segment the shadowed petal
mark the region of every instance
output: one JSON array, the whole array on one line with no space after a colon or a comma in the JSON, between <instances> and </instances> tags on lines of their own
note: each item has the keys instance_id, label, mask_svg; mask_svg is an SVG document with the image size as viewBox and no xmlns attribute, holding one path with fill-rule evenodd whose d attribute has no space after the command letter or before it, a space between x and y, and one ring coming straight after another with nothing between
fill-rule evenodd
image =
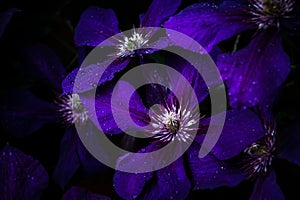
<instances>
[{"instance_id":1,"label":"shadowed petal","mask_svg":"<svg viewBox=\"0 0 300 200\"><path fill-rule=\"evenodd\" d=\"M40 128L44 125L48 123L55 122L56 118L55 113L55 105L51 103L39 99L30 92L28 91L19 91L3 95L0 101L0 110L1 122L4 128L12 135L19 138L29 135Z\"/></svg>"},{"instance_id":2,"label":"shadowed petal","mask_svg":"<svg viewBox=\"0 0 300 200\"><path fill-rule=\"evenodd\" d=\"M264 177L260 177L256 182L254 188L254 190L250 198L250 200L284 200L285 198L279 186L276 182L276 175L274 170L271 170L269 175L268 175Z\"/></svg>"},{"instance_id":3,"label":"shadowed petal","mask_svg":"<svg viewBox=\"0 0 300 200\"><path fill-rule=\"evenodd\" d=\"M217 5L210 3L201 3L192 5L188 7L183 10L178 14L170 18L163 26L167 28L175 30L185 34L193 38L209 52L216 44L233 36L238 33L251 28L250 26L243 22L244 16L241 5L237 3L230 3L226 2L219 5ZM175 44L178 38L173 38ZM170 35L171 40L174 35ZM183 48L185 47L181 45Z\"/></svg>"},{"instance_id":4,"label":"shadowed petal","mask_svg":"<svg viewBox=\"0 0 300 200\"><path fill-rule=\"evenodd\" d=\"M53 173L53 178L56 183L63 189L70 180L80 166L79 159L77 153L77 148L78 138L77 133L74 127L69 127L71 128L68 128L63 137L61 142L60 149L59 159L57 164Z\"/></svg>"},{"instance_id":5,"label":"shadowed petal","mask_svg":"<svg viewBox=\"0 0 300 200\"><path fill-rule=\"evenodd\" d=\"M20 11L19 9L15 8L11 8L2 13L0 13L0 39L4 33L7 26L11 19L15 13Z\"/></svg>"},{"instance_id":6,"label":"shadowed petal","mask_svg":"<svg viewBox=\"0 0 300 200\"><path fill-rule=\"evenodd\" d=\"M24 72L31 76L34 80L53 87L59 91L61 90L61 83L64 78L66 74L65 70L61 62L59 57L49 48L45 45L32 45L24 48L23 52L24 62Z\"/></svg>"},{"instance_id":7,"label":"shadowed petal","mask_svg":"<svg viewBox=\"0 0 300 200\"><path fill-rule=\"evenodd\" d=\"M233 157L237 155L248 146L259 139L264 136L264 131L260 120L256 114L249 110L240 111L236 111L227 111L225 124L219 139L215 146L212 150L212 154L215 155L218 159L225 160ZM201 121L200 119L200 133L205 134L208 128L206 128L209 124L209 118L206 118ZM218 126L218 124L213 124L210 126Z\"/></svg>"},{"instance_id":8,"label":"shadowed petal","mask_svg":"<svg viewBox=\"0 0 300 200\"><path fill-rule=\"evenodd\" d=\"M24 200L39 200L41 196L43 190L47 187L48 183L48 176L46 171L42 165L36 160L30 156L25 154L16 148L6 145L1 153L0 158L0 199L7 200L21 199Z\"/></svg>"},{"instance_id":9,"label":"shadowed petal","mask_svg":"<svg viewBox=\"0 0 300 200\"><path fill-rule=\"evenodd\" d=\"M233 54L224 54L219 57L217 62L223 78L228 88L228 90L230 105L235 108L242 108L255 106L266 98L275 93L278 88L285 80L290 71L290 61L281 44L281 36L277 33L273 34L265 33L261 33L251 40L251 43L245 48Z\"/></svg>"},{"instance_id":10,"label":"shadowed petal","mask_svg":"<svg viewBox=\"0 0 300 200\"><path fill-rule=\"evenodd\" d=\"M119 32L118 25L118 20L113 10L109 9L105 9L97 7L91 7L84 11L75 30L75 37L74 35L75 44L79 46L87 45L88 46L96 46L106 39L118 33Z\"/></svg>"},{"instance_id":11,"label":"shadowed petal","mask_svg":"<svg viewBox=\"0 0 300 200\"><path fill-rule=\"evenodd\" d=\"M188 151L189 164L192 175L193 183L193 189L197 190L198 189L213 189L222 186L228 186L232 187L237 185L245 179L242 171L237 168L233 167L229 162L218 160L214 155L210 154L201 159L198 156L200 147L201 146L195 143L191 147Z\"/></svg>"},{"instance_id":12,"label":"shadowed petal","mask_svg":"<svg viewBox=\"0 0 300 200\"><path fill-rule=\"evenodd\" d=\"M109 197L98 194L95 194L88 191L87 189L74 186L75 187L72 187L63 194L62 200L110 200L110 198Z\"/></svg>"},{"instance_id":13,"label":"shadowed petal","mask_svg":"<svg viewBox=\"0 0 300 200\"><path fill-rule=\"evenodd\" d=\"M173 14L174 14L180 5L181 4L181 0L153 0L148 10L144 15L140 16L141 22L141 27L159 27L163 22L165 20Z\"/></svg>"}]
</instances>

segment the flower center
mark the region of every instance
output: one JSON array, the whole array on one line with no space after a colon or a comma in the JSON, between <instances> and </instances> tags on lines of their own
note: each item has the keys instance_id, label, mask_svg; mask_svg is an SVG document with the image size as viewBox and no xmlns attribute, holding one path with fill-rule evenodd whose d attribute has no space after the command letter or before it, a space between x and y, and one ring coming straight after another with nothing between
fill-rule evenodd
<instances>
[{"instance_id":1,"label":"flower center","mask_svg":"<svg viewBox=\"0 0 300 200\"><path fill-rule=\"evenodd\" d=\"M266 173L271 165L274 156L274 152L276 148L275 131L274 129L268 128L264 137L260 141L256 142L255 142L245 149L244 152L246 156L246 163L244 167L243 168L245 171L248 178L256 177L257 176Z\"/></svg>"},{"instance_id":2,"label":"flower center","mask_svg":"<svg viewBox=\"0 0 300 200\"><path fill-rule=\"evenodd\" d=\"M68 95L65 95L61 97L58 101L59 108L59 112L60 112L64 121L69 124L73 124L77 122L84 123L87 121L88 117L88 112L85 108L83 104L80 99L79 95L77 94L72 94Z\"/></svg>"},{"instance_id":3,"label":"flower center","mask_svg":"<svg viewBox=\"0 0 300 200\"><path fill-rule=\"evenodd\" d=\"M141 33L137 33L135 30L131 36L131 37L124 36L123 40L118 40L119 44L117 46L118 51L117 56L121 57L134 56L136 50L137 50L143 47L147 44L149 40L146 34L145 36Z\"/></svg>"},{"instance_id":4,"label":"flower center","mask_svg":"<svg viewBox=\"0 0 300 200\"><path fill-rule=\"evenodd\" d=\"M153 137L158 139L164 142L169 142L175 139L185 142L192 138L189 132L197 129L197 122L200 117L197 113L194 114L186 109L179 108L174 105L170 107L166 108L158 107L160 108L156 111L151 116L151 124L153 128L151 131Z\"/></svg>"},{"instance_id":5,"label":"flower center","mask_svg":"<svg viewBox=\"0 0 300 200\"><path fill-rule=\"evenodd\" d=\"M258 26L259 29L266 29L271 27L275 27L279 28L280 25L279 20L281 18L289 18L293 17L292 14L291 14L295 7L295 0L249 0L250 5L249 8L249 12L252 17L251 17L250 21Z\"/></svg>"}]
</instances>

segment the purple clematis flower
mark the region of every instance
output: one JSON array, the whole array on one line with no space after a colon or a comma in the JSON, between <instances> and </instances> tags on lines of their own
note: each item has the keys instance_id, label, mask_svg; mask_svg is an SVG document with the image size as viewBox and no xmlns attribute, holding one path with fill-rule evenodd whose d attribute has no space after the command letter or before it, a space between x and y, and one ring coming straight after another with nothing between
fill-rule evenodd
<instances>
[{"instance_id":1,"label":"purple clematis flower","mask_svg":"<svg viewBox=\"0 0 300 200\"><path fill-rule=\"evenodd\" d=\"M126 35L120 34L117 18L113 10L96 7L90 7L82 14L75 31L74 39L77 46L82 47L88 46L91 47L95 47L105 40L117 34L119 34L114 40L106 41L103 45L115 48L110 55L117 60L111 64L109 71L103 75L104 79L98 80L95 84L100 85L113 79L115 73L119 72L125 69L132 57L137 55L142 59L143 55L151 53L156 50L146 48L150 44L157 44L158 49L163 47L166 45L164 39L153 39L156 32L154 28L153 31L147 31L146 33L135 31L131 33L133 35ZM182 0L166 0L162 1L158 0L153 0L147 12L140 16L140 27L154 27L158 27L170 16L177 10ZM87 78L102 71L105 62L98 65L94 65L83 68L80 69L80 73L86 73ZM78 72L78 69L76 69L70 73L63 83L65 93L71 93L73 90L72 84ZM92 85L88 85L84 89L86 92Z\"/></svg>"},{"instance_id":2,"label":"purple clematis flower","mask_svg":"<svg viewBox=\"0 0 300 200\"><path fill-rule=\"evenodd\" d=\"M19 199L30 200L40 200L43 190L48 186L48 175L46 171L42 165L36 160L32 157L25 154L17 148L6 145L0 153L0 199L7 200Z\"/></svg>"},{"instance_id":3,"label":"purple clematis flower","mask_svg":"<svg viewBox=\"0 0 300 200\"><path fill-rule=\"evenodd\" d=\"M191 189L195 190L202 189L213 189L222 186L232 187L237 185L245 179L243 171L234 167L230 161L217 159L220 157L226 157L239 154L240 150L249 145L263 136L263 130L259 127L260 121L254 113L248 110L243 111L228 111L227 118L221 137L211 153L200 159L198 155L202 140L206 133L207 127L209 123L209 118L205 118L200 121L199 131L195 141L184 155L168 166L164 168L154 172L135 174L126 173L117 171L114 177L114 186L118 194L125 199L149 199L153 198L162 199L185 199L188 195ZM160 139L140 152L152 150L157 148L157 145L164 145L165 139ZM162 156L153 162L161 162L171 155L161 155ZM235 137L239 140L232 143L231 137ZM183 160L187 159L188 167L185 167ZM228 145L236 147L228 151ZM187 174L191 174L190 178ZM130 164L131 161L126 161ZM144 160L148 162L149 160Z\"/></svg>"},{"instance_id":4,"label":"purple clematis flower","mask_svg":"<svg viewBox=\"0 0 300 200\"><path fill-rule=\"evenodd\" d=\"M75 187L72 187L63 194L62 200L110 200L112 199L106 196L92 193L87 190L87 189L74 186Z\"/></svg>"},{"instance_id":5,"label":"purple clematis flower","mask_svg":"<svg viewBox=\"0 0 300 200\"><path fill-rule=\"evenodd\" d=\"M256 32L249 45L244 48L233 53L227 53L219 56L217 63L223 78L227 84L230 103L233 108L245 108L254 106L258 104L275 93L278 87L283 83L290 71L290 61L282 46L281 34L287 33L294 34L299 33L300 14L299 16L300 2L296 0L242 0L238 1L224 1L218 4L208 3L199 3L188 7L169 19L164 25L164 27L177 30L190 36L200 43L207 51L211 50L213 46L242 32L249 30L255 30Z\"/></svg>"},{"instance_id":6,"label":"purple clematis flower","mask_svg":"<svg viewBox=\"0 0 300 200\"><path fill-rule=\"evenodd\" d=\"M250 111L232 111L228 112L228 117L226 121L224 130L216 146L210 154L204 158L198 159L198 152L206 133L205 131L210 121L209 118L202 119L200 115L195 112L195 109L198 105L207 95L207 88L202 79L193 67L186 62L182 62L173 61L178 64L174 66L190 83L197 96L197 102L190 101L190 94L186 94L187 89L180 79L175 78L170 75L170 84L171 91L175 94L182 94L183 100L179 102L172 93L159 86L154 87L146 91L147 98L146 102L151 105L158 103L163 106L154 112L150 111L144 104L138 93L131 96L129 109L132 120L141 127L148 125L147 132L151 138L149 143L138 152L150 152L155 151L170 143L176 143L173 154L177 156L187 143L193 138L191 134L195 130L200 134L196 137L196 141L185 154L166 167L156 171L136 174L117 171L114 177L114 186L117 193L124 199L134 199L138 198L143 199L185 199L188 195L191 189L213 188L221 186L234 186L240 183L245 178L241 170L232 168L229 161L220 161L217 156L226 158L237 154L243 149L263 136L264 132L260 129L260 122L256 115ZM107 134L119 134L124 132L122 130L130 130L127 113L123 110L124 100L127 94L135 90L128 82L120 81L118 87L115 89L117 101L112 103L107 95L112 92L101 90L97 90L95 102L97 119L101 127ZM151 163L163 162L170 158L170 154L166 154L154 159L142 157L142 162ZM125 156L120 158L118 164L121 165L134 166L134 160L129 160ZM118 111L118 118L121 123L122 129L116 123L112 115L112 109ZM232 136L240 140L234 145L235 149L228 150L228 145L232 144L230 139ZM189 162L189 169L184 168L184 161L186 157ZM193 173L192 180L187 176L188 172ZM134 159L140 161L140 156ZM83 105L89 105L86 101ZM147 74L148 78L153 76ZM157 98L160 94L162 98ZM198 124L198 119L200 119L200 124ZM83 94L83 102L85 101Z\"/></svg>"},{"instance_id":7,"label":"purple clematis flower","mask_svg":"<svg viewBox=\"0 0 300 200\"><path fill-rule=\"evenodd\" d=\"M274 167L274 160L279 158L281 159L285 159L297 165L300 164L299 150L298 143L299 145L298 124L291 126L283 136L284 140L278 140L278 136L273 122L265 122L259 125L259 127L253 131L263 130L264 134L260 139L254 142L245 148L242 148L235 151L235 155L229 155L224 157L216 154L216 157L222 161L232 159L228 162L240 163L234 165L236 170L236 166L240 165L246 178L255 181L254 189L250 198L254 200L270 199L285 199L283 194L279 186L276 182L276 173ZM230 137L229 140L231 143L236 144L239 142L239 138L234 137ZM225 151L225 146L216 145L216 148L221 151ZM261 118L267 118L263 121L274 121L272 120L266 120L272 118L265 115ZM228 152L230 150L236 146L231 145L226 147Z\"/></svg>"},{"instance_id":8,"label":"purple clematis flower","mask_svg":"<svg viewBox=\"0 0 300 200\"><path fill-rule=\"evenodd\" d=\"M81 167L85 175L89 176L95 173L99 173L106 168L92 156L88 152L81 142L73 124L78 122L86 126L87 130L92 130L91 126L94 126L88 118L88 114L77 94L56 95L61 93L61 83L66 74L65 70L61 64L60 60L52 50L43 45L35 45L26 47L24 67L27 73L33 80L42 85L43 91L47 89L54 92L48 99L44 99L38 96L34 93L28 90L17 91L4 95L1 99L1 122L6 131L13 136L18 138L22 138L27 136L38 130L48 124L58 123L64 126L66 129L61 142L60 153L58 162L53 174L53 177L56 183L63 188L68 182L79 168Z\"/></svg>"}]
</instances>

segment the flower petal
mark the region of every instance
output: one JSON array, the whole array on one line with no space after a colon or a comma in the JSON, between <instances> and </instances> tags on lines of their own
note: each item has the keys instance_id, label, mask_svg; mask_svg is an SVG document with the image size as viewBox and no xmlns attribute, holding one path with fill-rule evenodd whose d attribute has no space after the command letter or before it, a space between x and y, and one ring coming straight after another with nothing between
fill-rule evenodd
<instances>
[{"instance_id":1,"label":"flower petal","mask_svg":"<svg viewBox=\"0 0 300 200\"><path fill-rule=\"evenodd\" d=\"M56 118L55 111L55 105L51 103L42 100L38 98L28 91L17 91L13 93L4 94L0 100L0 111L1 122L5 130L7 130L12 136L20 138L29 135L40 128L44 125L48 123L55 122Z\"/></svg>"},{"instance_id":2,"label":"flower petal","mask_svg":"<svg viewBox=\"0 0 300 200\"><path fill-rule=\"evenodd\" d=\"M108 65L108 61L104 61L100 63L96 64L92 64L88 66L84 67L78 68L69 73L62 83L63 92L66 94L73 93L71 92L80 93L85 92L94 89L98 84L98 86L110 81L114 78L115 73L116 73L124 69L128 64L130 60L128 59L124 59L126 60L117 60L110 65ZM76 88L72 88L74 87L74 83L75 79L77 81L76 86ZM100 74L102 74L101 78Z\"/></svg>"},{"instance_id":3,"label":"flower petal","mask_svg":"<svg viewBox=\"0 0 300 200\"><path fill-rule=\"evenodd\" d=\"M170 18L163 26L167 28L175 30L185 34L193 38L209 52L214 46L220 42L229 38L240 32L244 31L251 28L250 26L243 21L245 17L243 13L242 6L237 3L230 3L226 2L219 5L217 5L210 3L201 3L192 5L188 7L183 10L178 14ZM173 38L175 43L178 38ZM173 35L170 35L171 40ZM182 44L180 45L185 48Z\"/></svg>"},{"instance_id":4,"label":"flower petal","mask_svg":"<svg viewBox=\"0 0 300 200\"><path fill-rule=\"evenodd\" d=\"M248 146L259 139L264 136L264 131L260 120L256 114L249 110L238 111L232 110L234 111L227 111L225 124L224 125L221 135L211 153L219 159L224 160L231 158L237 155ZM200 121L200 133L206 133L206 129L209 124L209 117ZM218 126L218 124L213 124L210 126Z\"/></svg>"},{"instance_id":5,"label":"flower petal","mask_svg":"<svg viewBox=\"0 0 300 200\"><path fill-rule=\"evenodd\" d=\"M17 8L11 8L9 9L4 12L0 13L0 39L4 33L6 28L8 24L11 20L11 19L15 13L21 11Z\"/></svg>"},{"instance_id":6,"label":"flower petal","mask_svg":"<svg viewBox=\"0 0 300 200\"><path fill-rule=\"evenodd\" d=\"M92 193L87 190L87 189L74 186L70 188L70 189L65 192L62 198L62 200L108 200L112 199L108 197L103 195L97 194Z\"/></svg>"},{"instance_id":7,"label":"flower petal","mask_svg":"<svg viewBox=\"0 0 300 200\"><path fill-rule=\"evenodd\" d=\"M34 200L39 200L42 194L42 191L47 187L48 183L48 176L46 171L42 165L36 160L30 156L25 154L16 148L6 145L1 153L0 158L0 199L11 199Z\"/></svg>"},{"instance_id":8,"label":"flower petal","mask_svg":"<svg viewBox=\"0 0 300 200\"><path fill-rule=\"evenodd\" d=\"M145 13L141 18L140 16L141 22L141 27L159 27L163 22L165 20L173 14L174 14L180 5L181 4L181 0L163 0L165 1L157 0L153 0L149 8L148 9L147 13Z\"/></svg>"},{"instance_id":9,"label":"flower petal","mask_svg":"<svg viewBox=\"0 0 300 200\"><path fill-rule=\"evenodd\" d=\"M103 164L99 161L92 155L91 155L83 144L79 137L78 137L77 133L75 133L76 135L77 140L76 141L77 145L76 151L76 155L78 155L79 163L80 161L80 166L84 176L87 177L94 177L98 175L103 175L103 173L106 173L108 169L106 165ZM95 127L90 127L95 125L90 122L89 120L85 125L86 135L93 134L92 132L95 130ZM105 151L103 149L102 153L103 152L102 156L104 156Z\"/></svg>"},{"instance_id":10,"label":"flower petal","mask_svg":"<svg viewBox=\"0 0 300 200\"><path fill-rule=\"evenodd\" d=\"M114 187L119 196L120 196L125 199L136 199L140 194L143 190L146 184L153 176L153 172L141 173L129 173L120 171L116 171L115 175L114 176ZM126 155L120 158L119 159L117 165L120 165L128 167L126 168L133 166L131 165L135 165L135 160L140 163L140 158L138 158L134 160L128 160L128 158ZM144 149L143 149L138 152L149 152L153 150L157 149L155 145L150 145Z\"/></svg>"},{"instance_id":11,"label":"flower petal","mask_svg":"<svg viewBox=\"0 0 300 200\"><path fill-rule=\"evenodd\" d=\"M61 91L61 83L64 78L66 74L65 70L59 58L50 48L45 45L32 45L24 48L23 53L24 61L23 70L36 81L40 82L46 85L54 87L57 91Z\"/></svg>"},{"instance_id":12,"label":"flower petal","mask_svg":"<svg viewBox=\"0 0 300 200\"><path fill-rule=\"evenodd\" d=\"M193 182L193 190L204 189L213 189L222 186L227 186L232 187L237 185L245 179L243 172L239 169L234 167L230 162L218 160L216 157L211 154L209 154L203 158L200 159L198 156L200 147L196 142L190 148L187 153L188 153L189 164L192 176Z\"/></svg>"},{"instance_id":13,"label":"flower petal","mask_svg":"<svg viewBox=\"0 0 300 200\"><path fill-rule=\"evenodd\" d=\"M131 96L129 96L135 89L128 83L124 81L119 81L117 86L115 85L108 85L104 86L97 90L96 98L90 93L86 93L81 95L81 99L84 105L89 112L89 117L99 129L99 123L101 128L105 133L110 134L115 134L122 133L122 130L126 131L135 130L140 130L139 126L145 126L150 120L148 114L148 110L144 106L140 98L136 92ZM115 95L112 101L112 91L115 90ZM125 104L129 101L129 107ZM95 105L95 108L92 106ZM116 122L117 119L118 125Z\"/></svg>"},{"instance_id":14,"label":"flower petal","mask_svg":"<svg viewBox=\"0 0 300 200\"><path fill-rule=\"evenodd\" d=\"M285 198L279 186L276 182L276 175L274 170L271 170L269 175L268 173L268 175L264 177L260 177L256 182L254 188L254 190L250 198L250 200L274 200L272 199L280 200L284 200Z\"/></svg>"},{"instance_id":15,"label":"flower petal","mask_svg":"<svg viewBox=\"0 0 300 200\"><path fill-rule=\"evenodd\" d=\"M170 165L162 169L157 171L156 174L157 179L153 180L153 181L150 186L145 192L141 199L178 199L178 200L182 199L186 199L190 191L191 186L188 178L185 172L185 171L182 158L179 158L178 160L174 162Z\"/></svg>"},{"instance_id":16,"label":"flower petal","mask_svg":"<svg viewBox=\"0 0 300 200\"><path fill-rule=\"evenodd\" d=\"M119 32L118 25L118 20L113 10L109 9L105 9L97 7L91 7L84 11L75 30L75 34L74 38L76 46L81 46L85 45L90 46L96 46L106 39L114 35Z\"/></svg>"},{"instance_id":17,"label":"flower petal","mask_svg":"<svg viewBox=\"0 0 300 200\"><path fill-rule=\"evenodd\" d=\"M71 128L68 128L63 137L61 142L60 149L59 159L57 164L53 173L53 178L56 183L62 188L64 188L73 176L79 167L80 166L79 159L77 153L77 140L79 139L76 131L74 127L69 127Z\"/></svg>"},{"instance_id":18,"label":"flower petal","mask_svg":"<svg viewBox=\"0 0 300 200\"><path fill-rule=\"evenodd\" d=\"M276 91L285 80L290 71L290 61L281 44L281 36L277 33L273 34L261 33L256 36L246 48L232 54L226 54L220 55L217 62L223 78L228 88L230 105L235 108L240 108L251 107L256 105L276 92Z\"/></svg>"}]
</instances>

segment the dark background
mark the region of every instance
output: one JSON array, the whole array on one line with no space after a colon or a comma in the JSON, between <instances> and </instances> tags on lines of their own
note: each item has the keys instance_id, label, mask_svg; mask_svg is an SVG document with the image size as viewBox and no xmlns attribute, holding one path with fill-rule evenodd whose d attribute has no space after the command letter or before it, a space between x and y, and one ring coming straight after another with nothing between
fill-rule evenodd
<instances>
[{"instance_id":1,"label":"dark background","mask_svg":"<svg viewBox=\"0 0 300 200\"><path fill-rule=\"evenodd\" d=\"M82 1L76 0L35 1L29 0L26 1L0 1L1 12L13 7L19 8L21 11L15 14L13 17L0 41L1 64L0 69L0 89L1 95L19 89L30 89L34 91L39 91L39 86L35 85L34 81L27 77L20 68L22 60L21 50L24 46L32 44L45 44L55 51L60 58L67 71L69 72L78 66L78 61L77 48L74 44L73 39L74 30L83 11L90 6L97 6L105 8L112 8L115 12L119 20L119 28L124 31L139 26L138 14L145 13L152 0L88 0ZM24 139L16 139L8 135L1 126L0 145L1 149L7 143L18 148L37 159L41 162L48 172L50 178L49 187L44 191L42 199L60 199L64 191L52 181L51 175L58 159L60 142L65 129L57 124L50 124ZM291 38L292 43L288 41L284 43L286 50L290 56L292 61L292 71L284 85L275 104L274 113L277 119L278 126L278 130L283 132L298 115L298 104L300 98L299 81L299 63L300 47L298 43L294 42L295 38ZM276 160L275 164L278 182L287 198L290 199L298 195L300 175L300 168L285 161L281 160ZM113 199L120 199L113 190L112 181L113 170L108 170L105 176L90 178L83 177L79 170L66 188L75 185L87 188L93 192L109 196ZM242 183L237 188L220 188L215 190L195 191L191 192L189 199L204 199L208 198L213 199L248 199L253 189L253 183L251 180ZM226 51L232 49L232 43L236 38L234 38L221 44L221 48ZM183 2L181 9L197 1L188 0ZM41 91L46 99L53 91ZM241 44L249 42L249 37L242 37Z\"/></svg>"}]
</instances>

